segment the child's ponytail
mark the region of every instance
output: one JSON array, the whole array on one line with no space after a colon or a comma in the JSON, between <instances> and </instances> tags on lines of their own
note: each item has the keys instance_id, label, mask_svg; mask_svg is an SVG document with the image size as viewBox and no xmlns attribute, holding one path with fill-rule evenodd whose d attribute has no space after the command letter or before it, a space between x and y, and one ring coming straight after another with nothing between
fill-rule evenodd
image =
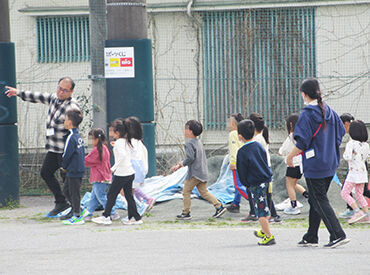
<instances>
[{"instance_id":1,"label":"child's ponytail","mask_svg":"<svg viewBox=\"0 0 370 275\"><path fill-rule=\"evenodd\" d=\"M264 126L263 130L262 135L264 138L267 144L271 143L269 141L269 131L267 126Z\"/></svg>"}]
</instances>

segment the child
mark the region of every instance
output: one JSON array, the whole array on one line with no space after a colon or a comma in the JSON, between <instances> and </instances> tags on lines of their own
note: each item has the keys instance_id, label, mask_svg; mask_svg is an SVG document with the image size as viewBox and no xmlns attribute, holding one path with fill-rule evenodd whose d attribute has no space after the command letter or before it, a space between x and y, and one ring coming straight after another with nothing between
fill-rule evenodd
<instances>
[{"instance_id":1,"label":"child","mask_svg":"<svg viewBox=\"0 0 370 275\"><path fill-rule=\"evenodd\" d=\"M126 125L128 125L128 130L132 138L132 154L131 163L135 172L135 177L133 183L135 197L140 201L145 200L148 207L145 211L150 211L155 203L155 199L146 195L139 187L144 183L144 180L148 171L148 152L143 142L143 132L142 127L140 121L137 117L130 117L126 119Z\"/></svg>"},{"instance_id":2,"label":"child","mask_svg":"<svg viewBox=\"0 0 370 275\"><path fill-rule=\"evenodd\" d=\"M268 129L265 125L265 123L263 117L259 114L255 113L251 113L249 117L249 119L253 121L255 126L255 133L254 140L260 143L266 151L268 164L271 169L271 163L269 151L269 134ZM269 218L269 222L281 222L281 218L280 217L277 213L275 208L274 203L272 200L272 181L271 183L270 181L267 195L267 199L268 203L271 213L271 217Z\"/></svg>"},{"instance_id":3,"label":"child","mask_svg":"<svg viewBox=\"0 0 370 275\"><path fill-rule=\"evenodd\" d=\"M174 172L184 166L188 166L188 173L184 184L183 195L184 208L182 214L178 215L176 219L185 220L190 220L191 218L190 212L191 202L190 194L196 186L202 197L212 203L216 209L216 213L212 217L217 218L223 215L226 210L223 206L207 189L208 170L207 165L207 161L205 151L201 142L197 137L202 133L203 128L200 122L193 120L189 120L185 125L184 135L188 140L185 145L186 159L172 168Z\"/></svg>"},{"instance_id":4,"label":"child","mask_svg":"<svg viewBox=\"0 0 370 275\"><path fill-rule=\"evenodd\" d=\"M349 113L343 113L340 117L343 123L345 128L346 134L350 133L349 132L349 127L351 122L355 120L355 118ZM339 217L346 219L351 219L354 213L352 208L347 203L346 208L348 208L344 212L339 214ZM342 143L343 142L347 142L349 141L348 138L346 139L346 141L344 137ZM344 183L342 186L342 190L343 189ZM347 135L345 137L349 137ZM352 196L352 194L349 195ZM347 173L348 175L348 172Z\"/></svg>"},{"instance_id":5,"label":"child","mask_svg":"<svg viewBox=\"0 0 370 275\"><path fill-rule=\"evenodd\" d=\"M131 162L132 138L128 130L125 120L117 119L111 124L114 139L116 139L113 150L115 163L111 170L113 172L114 178L111 186L108 192L106 206L102 216L92 219L94 223L108 225L112 223L110 216L111 215L111 211L116 201L117 196L122 188L124 189L124 193L128 206L128 220L123 222L126 225L133 225L142 224L143 222L140 215L138 214L135 201L132 192L132 183L135 177L133 168Z\"/></svg>"},{"instance_id":6,"label":"child","mask_svg":"<svg viewBox=\"0 0 370 275\"><path fill-rule=\"evenodd\" d=\"M93 148L89 154L85 158L85 166L90 167L90 181L93 185L91 194L90 199L87 204L87 210L85 214L85 219L91 219L93 213L100 205L105 208L107 201L107 196L106 191L112 180L112 175L110 169L111 168L110 161L110 152L107 146L107 139L105 133L103 129L98 128L96 129L92 129L89 133L89 138L91 138ZM113 206L112 212L111 219L115 220L119 219L119 215Z\"/></svg>"},{"instance_id":7,"label":"child","mask_svg":"<svg viewBox=\"0 0 370 275\"><path fill-rule=\"evenodd\" d=\"M227 207L227 210L232 213L240 213L240 204L241 196L248 200L248 196L246 193L245 187L241 185L236 169L236 155L239 148L243 145L240 141L238 137L237 128L238 123L243 120L243 116L239 113L235 113L230 116L229 121L230 125L229 142L229 153L230 163L229 167L231 171L232 169L235 189L235 193L233 203ZM254 215L254 211L252 211L254 205L252 205L250 213Z\"/></svg>"},{"instance_id":8,"label":"child","mask_svg":"<svg viewBox=\"0 0 370 275\"><path fill-rule=\"evenodd\" d=\"M366 142L368 139L368 133L365 124L359 120L354 120L349 127L349 134L352 139L347 143L343 157L349 163L349 171L341 193L343 199L350 205L354 212L353 217L347 222L350 224L356 223L364 218L369 221L368 208L367 202L363 195L365 183L368 182L368 175L365 163L370 154L369 144ZM356 198L362 210L360 210L355 201L350 195L350 194L354 187Z\"/></svg>"},{"instance_id":9,"label":"child","mask_svg":"<svg viewBox=\"0 0 370 275\"><path fill-rule=\"evenodd\" d=\"M237 154L237 168L242 184L246 186L250 189L252 199L257 217L262 229L253 233L258 237L263 239L257 243L260 245L271 245L276 244L275 238L270 231L268 218L269 214L269 209L267 199L268 187L273 175L268 164L267 154L262 145L254 140L254 133L255 129L253 121L247 119L242 121L238 125L238 132L240 140L245 143L243 147L240 148Z\"/></svg>"},{"instance_id":10,"label":"child","mask_svg":"<svg viewBox=\"0 0 370 275\"><path fill-rule=\"evenodd\" d=\"M83 216L84 210L81 214L80 201L80 186L85 172L84 157L85 156L84 149L84 142L79 133L78 128L82 120L82 115L80 111L76 109L73 109L66 112L66 117L64 122L64 126L69 132L66 142L64 152L62 156L62 168L66 170L66 176L63 191L64 194L72 206L71 217L63 221L63 224L70 225L84 224ZM68 218L69 214L64 217Z\"/></svg>"},{"instance_id":11,"label":"child","mask_svg":"<svg viewBox=\"0 0 370 275\"><path fill-rule=\"evenodd\" d=\"M286 186L288 193L290 201L291 206L285 209L284 208L284 213L290 215L296 215L301 213L298 207L297 208L296 191L297 191L301 194L306 198L308 198L308 193L301 184L297 184L298 180L302 177L302 173L301 169L302 167L301 158L300 154L296 162L294 167L287 167L286 174ZM288 134L288 136L284 142L279 150L279 154L285 157L285 163L286 161L286 157L291 151L294 147L296 142L293 137L294 129L299 117L297 114L292 114L286 119L286 123Z\"/></svg>"}]
</instances>

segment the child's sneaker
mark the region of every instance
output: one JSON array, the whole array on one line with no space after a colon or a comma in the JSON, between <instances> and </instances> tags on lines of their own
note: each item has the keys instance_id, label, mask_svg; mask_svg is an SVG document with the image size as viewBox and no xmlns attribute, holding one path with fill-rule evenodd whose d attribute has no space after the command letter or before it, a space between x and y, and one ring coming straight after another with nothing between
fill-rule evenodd
<instances>
[{"instance_id":1,"label":"child's sneaker","mask_svg":"<svg viewBox=\"0 0 370 275\"><path fill-rule=\"evenodd\" d=\"M146 210L146 212L149 212L153 207L156 202L157 201L153 198L151 198L146 202L148 206Z\"/></svg>"},{"instance_id":2,"label":"child's sneaker","mask_svg":"<svg viewBox=\"0 0 370 275\"><path fill-rule=\"evenodd\" d=\"M129 220L123 222L124 225L138 225L143 224L143 223L142 219L138 220L136 220L133 218Z\"/></svg>"},{"instance_id":3,"label":"child's sneaker","mask_svg":"<svg viewBox=\"0 0 370 275\"><path fill-rule=\"evenodd\" d=\"M294 208L291 206L285 209L284 210L283 212L288 215L297 215L301 213L300 209L297 208L299 207L294 207Z\"/></svg>"},{"instance_id":4,"label":"child's sneaker","mask_svg":"<svg viewBox=\"0 0 370 275\"><path fill-rule=\"evenodd\" d=\"M365 217L358 221L360 223L370 224L370 216L368 213Z\"/></svg>"},{"instance_id":5,"label":"child's sneaker","mask_svg":"<svg viewBox=\"0 0 370 275\"><path fill-rule=\"evenodd\" d=\"M127 216L121 219L122 224L123 223L127 222L128 220L129 222L128 216Z\"/></svg>"},{"instance_id":6,"label":"child's sneaker","mask_svg":"<svg viewBox=\"0 0 370 275\"><path fill-rule=\"evenodd\" d=\"M90 214L84 218L85 223L87 221L89 221L89 223L92 219L93 215L91 214Z\"/></svg>"},{"instance_id":7,"label":"child's sneaker","mask_svg":"<svg viewBox=\"0 0 370 275\"><path fill-rule=\"evenodd\" d=\"M352 217L354 213L354 211L349 209L348 209L344 212L339 214L340 219L341 218L348 219L352 218Z\"/></svg>"},{"instance_id":8,"label":"child's sneaker","mask_svg":"<svg viewBox=\"0 0 370 275\"><path fill-rule=\"evenodd\" d=\"M348 223L351 224L353 224L359 221L365 217L366 217L366 213L364 213L364 212L360 210L359 212L355 212L352 217L353 218L349 219Z\"/></svg>"},{"instance_id":9,"label":"child's sneaker","mask_svg":"<svg viewBox=\"0 0 370 275\"><path fill-rule=\"evenodd\" d=\"M266 236L264 236L262 240L258 242L258 246L259 245L267 246L276 244L276 243L275 239L273 235L272 234L269 238Z\"/></svg>"},{"instance_id":10,"label":"child's sneaker","mask_svg":"<svg viewBox=\"0 0 370 275\"><path fill-rule=\"evenodd\" d=\"M176 216L176 219L181 220L190 220L192 218L190 214L190 212L186 214L183 212L181 214Z\"/></svg>"},{"instance_id":11,"label":"child's sneaker","mask_svg":"<svg viewBox=\"0 0 370 275\"><path fill-rule=\"evenodd\" d=\"M268 219L269 223L275 222L276 223L280 223L282 221L280 216L278 215L274 217L272 217L272 216Z\"/></svg>"},{"instance_id":12,"label":"child's sneaker","mask_svg":"<svg viewBox=\"0 0 370 275\"><path fill-rule=\"evenodd\" d=\"M102 216L94 218L91 221L98 224L108 225L112 224L111 218L109 217Z\"/></svg>"},{"instance_id":13,"label":"child's sneaker","mask_svg":"<svg viewBox=\"0 0 370 275\"><path fill-rule=\"evenodd\" d=\"M241 219L241 222L247 222L254 221L258 221L258 217L257 219L256 215L249 214L246 218Z\"/></svg>"},{"instance_id":14,"label":"child's sneaker","mask_svg":"<svg viewBox=\"0 0 370 275\"><path fill-rule=\"evenodd\" d=\"M120 215L116 212L116 213L110 216L111 220L114 221L120 219Z\"/></svg>"},{"instance_id":15,"label":"child's sneaker","mask_svg":"<svg viewBox=\"0 0 370 275\"><path fill-rule=\"evenodd\" d=\"M215 218L218 218L222 216L227 210L224 206L221 205L217 210L216 208L216 211L214 215L211 217Z\"/></svg>"},{"instance_id":16,"label":"child's sneaker","mask_svg":"<svg viewBox=\"0 0 370 275\"><path fill-rule=\"evenodd\" d=\"M262 239L266 236L265 233L263 233L261 229L257 231L255 229L254 234L254 235L259 238L263 238Z\"/></svg>"},{"instance_id":17,"label":"child's sneaker","mask_svg":"<svg viewBox=\"0 0 370 275\"><path fill-rule=\"evenodd\" d=\"M82 210L80 214L80 215L83 219L90 215L90 214L86 208Z\"/></svg>"},{"instance_id":18,"label":"child's sneaker","mask_svg":"<svg viewBox=\"0 0 370 275\"><path fill-rule=\"evenodd\" d=\"M282 202L278 204L275 204L275 209L279 211L282 211L290 206L291 206L290 199L291 198L288 198Z\"/></svg>"},{"instance_id":19,"label":"child's sneaker","mask_svg":"<svg viewBox=\"0 0 370 275\"><path fill-rule=\"evenodd\" d=\"M227 207L227 211L229 211L231 213L240 213L240 206L233 203Z\"/></svg>"},{"instance_id":20,"label":"child's sneaker","mask_svg":"<svg viewBox=\"0 0 370 275\"><path fill-rule=\"evenodd\" d=\"M66 225L75 225L84 224L84 220L83 220L82 216L78 217L76 216L72 216L70 219L66 220L65 219L62 223Z\"/></svg>"}]
</instances>

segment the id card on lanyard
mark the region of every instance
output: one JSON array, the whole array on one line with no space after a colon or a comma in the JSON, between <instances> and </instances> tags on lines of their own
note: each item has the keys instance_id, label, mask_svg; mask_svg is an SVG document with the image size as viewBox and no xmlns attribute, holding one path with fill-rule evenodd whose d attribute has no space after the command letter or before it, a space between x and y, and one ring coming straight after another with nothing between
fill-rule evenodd
<instances>
[{"instance_id":1,"label":"id card on lanyard","mask_svg":"<svg viewBox=\"0 0 370 275\"><path fill-rule=\"evenodd\" d=\"M55 104L55 109L53 111L50 115L50 121L47 126L46 132L46 136L53 136L55 133L54 128L51 127L51 122L52 122L55 115L59 108L62 104L62 102L59 102L56 106Z\"/></svg>"},{"instance_id":2,"label":"id card on lanyard","mask_svg":"<svg viewBox=\"0 0 370 275\"><path fill-rule=\"evenodd\" d=\"M315 152L313 148L305 151L303 151L299 154L301 155L305 154L306 159L309 159L315 157ZM321 123L316 131L313 135L311 141L312 143L313 138L317 135L319 131L322 126L322 123Z\"/></svg>"}]
</instances>

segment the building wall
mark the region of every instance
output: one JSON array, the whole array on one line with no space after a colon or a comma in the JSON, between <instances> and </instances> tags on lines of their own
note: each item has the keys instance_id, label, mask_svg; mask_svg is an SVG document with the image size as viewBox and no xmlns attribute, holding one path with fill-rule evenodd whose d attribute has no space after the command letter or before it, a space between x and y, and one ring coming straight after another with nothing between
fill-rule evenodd
<instances>
[{"instance_id":1,"label":"building wall","mask_svg":"<svg viewBox=\"0 0 370 275\"><path fill-rule=\"evenodd\" d=\"M153 43L153 52L155 107L155 119L157 123L156 140L159 149L182 144L184 124L188 119L203 119L203 103L202 40L199 25L200 19L199 14L193 13L194 17L190 18L185 12L168 12L164 13L150 12L148 15L149 35ZM368 77L360 75L368 74L369 54L369 15L370 5L322 6L317 8L316 16L317 70L327 102L339 113L349 112L370 123L370 113L367 106L370 101L369 84ZM85 96L86 109L91 108L90 80L86 77L90 74L90 62L77 63L39 64L36 60L36 30L35 17L17 11L28 6L88 6L88 0L68 1L17 0L10 1L12 41L16 44L17 74L18 88L38 91L51 92L55 91L58 79L62 76L68 75L76 81L75 96ZM19 99L18 106L20 148L42 148L44 144L44 132L47 107L23 102ZM227 131L206 131L202 136L202 140L211 149L226 148ZM281 142L286 134L283 130L270 133L272 142ZM164 1L148 0L148 4L158 4ZM183 0L173 1L186 5L187 1Z\"/></svg>"},{"instance_id":2,"label":"building wall","mask_svg":"<svg viewBox=\"0 0 370 275\"><path fill-rule=\"evenodd\" d=\"M355 118L364 120L366 123L370 123L370 113L369 109L370 97L369 65L370 63L370 28L369 24L370 12L370 4L366 5L339 6L321 7L317 9L317 51L318 67L317 65L318 77L322 84L323 93L327 102L331 106L340 114L346 112L353 114Z\"/></svg>"}]
</instances>

